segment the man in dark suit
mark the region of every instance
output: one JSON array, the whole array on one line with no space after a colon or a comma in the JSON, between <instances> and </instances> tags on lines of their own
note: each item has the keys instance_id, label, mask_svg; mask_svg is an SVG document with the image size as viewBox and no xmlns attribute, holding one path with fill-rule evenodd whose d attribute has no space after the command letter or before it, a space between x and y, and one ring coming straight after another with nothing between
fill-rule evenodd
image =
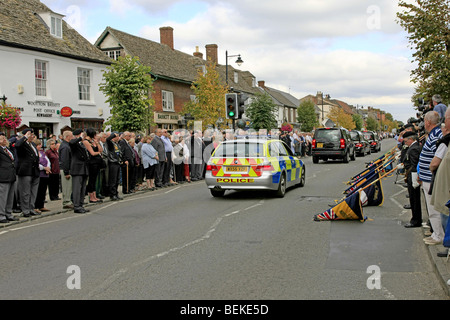
<instances>
[{"instance_id":1,"label":"man in dark suit","mask_svg":"<svg viewBox=\"0 0 450 320\"><path fill-rule=\"evenodd\" d=\"M15 159L12 152L7 148L9 143L4 133L0 131L0 223L8 223L11 221L15 221L20 220L12 215L12 208L13 206L16 176L15 171Z\"/></svg>"},{"instance_id":2,"label":"man in dark suit","mask_svg":"<svg viewBox=\"0 0 450 320\"><path fill-rule=\"evenodd\" d=\"M40 213L34 211L34 205L36 198L40 179L39 164L39 155L36 146L33 141L35 137L33 129L29 128L22 132L24 136L20 139L16 141L15 146L17 152L18 160L17 177L18 175L18 185L17 185L20 195L19 197L22 211L24 217L29 217L33 215L40 215Z\"/></svg>"},{"instance_id":3,"label":"man in dark suit","mask_svg":"<svg viewBox=\"0 0 450 320\"><path fill-rule=\"evenodd\" d=\"M85 213L90 211L84 208L84 200L86 192L86 187L88 175L88 168L87 161L89 160L89 156L88 152L84 146L82 142L85 137L86 133L80 129L76 129L73 133L74 139L70 140L69 144L71 149L71 155L70 174L72 178L72 188L74 211L76 213Z\"/></svg>"},{"instance_id":4,"label":"man in dark suit","mask_svg":"<svg viewBox=\"0 0 450 320\"><path fill-rule=\"evenodd\" d=\"M155 136L152 141L151 144L155 149L158 153L159 162L155 166L155 185L158 189L163 187L163 178L165 163L167 159L166 158L166 153L164 143L161 138L162 134L162 129L158 128L155 132Z\"/></svg>"},{"instance_id":5,"label":"man in dark suit","mask_svg":"<svg viewBox=\"0 0 450 320\"><path fill-rule=\"evenodd\" d=\"M108 162L108 178L109 194L111 201L116 201L124 199L118 196L118 188L120 177L119 178L120 170L120 166L122 162L122 154L118 142L120 137L117 132L112 132L106 140L106 143L108 152L107 156Z\"/></svg>"},{"instance_id":6,"label":"man in dark suit","mask_svg":"<svg viewBox=\"0 0 450 320\"><path fill-rule=\"evenodd\" d=\"M122 134L122 138L118 142L122 155L123 164L121 165L122 179L122 190L123 194L129 194L135 188L131 184L132 178L134 174L135 162L135 156L134 152L132 148L129 144L129 141L131 137L131 133L127 131Z\"/></svg>"},{"instance_id":7,"label":"man in dark suit","mask_svg":"<svg viewBox=\"0 0 450 320\"><path fill-rule=\"evenodd\" d=\"M405 143L408 147L405 157L404 161L405 173L405 177L407 184L408 191L410 204L412 212L412 217L409 223L404 226L407 228L422 227L421 195L419 186L413 186L413 182L415 183L412 173L417 171L417 164L418 164L421 151L421 148L418 142L418 135L414 132L410 131L405 133L403 137Z\"/></svg>"},{"instance_id":8,"label":"man in dark suit","mask_svg":"<svg viewBox=\"0 0 450 320\"><path fill-rule=\"evenodd\" d=\"M69 143L73 138L73 133L70 131L65 131L63 134L63 140L62 140L58 151L59 153L59 163L60 169L61 183L63 206L64 209L73 209L74 207L72 203L72 178L70 174L71 156L71 149Z\"/></svg>"}]
</instances>

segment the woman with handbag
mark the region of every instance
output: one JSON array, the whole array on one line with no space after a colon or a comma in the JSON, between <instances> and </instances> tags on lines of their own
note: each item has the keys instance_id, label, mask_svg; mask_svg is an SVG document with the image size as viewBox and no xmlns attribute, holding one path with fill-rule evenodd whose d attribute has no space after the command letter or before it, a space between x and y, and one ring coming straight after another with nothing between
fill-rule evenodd
<instances>
[{"instance_id":1,"label":"woman with handbag","mask_svg":"<svg viewBox=\"0 0 450 320\"><path fill-rule=\"evenodd\" d=\"M90 203L99 203L104 202L96 197L96 182L98 174L104 163L101 155L102 155L103 150L101 145L98 141L97 132L92 128L88 128L86 131L86 137L83 141L83 143L90 156L88 163L88 170L89 174L88 179L88 183L86 189L88 193Z\"/></svg>"}]
</instances>

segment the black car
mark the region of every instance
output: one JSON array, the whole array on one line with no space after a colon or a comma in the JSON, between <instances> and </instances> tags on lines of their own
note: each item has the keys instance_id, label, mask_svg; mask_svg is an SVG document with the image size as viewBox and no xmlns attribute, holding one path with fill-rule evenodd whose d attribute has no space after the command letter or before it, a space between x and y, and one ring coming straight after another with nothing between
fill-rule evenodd
<instances>
[{"instance_id":1,"label":"black car","mask_svg":"<svg viewBox=\"0 0 450 320\"><path fill-rule=\"evenodd\" d=\"M313 163L318 163L320 159L325 161L329 159L342 159L344 163L348 163L350 158L351 160L355 160L355 151L354 144L347 129L343 128L317 128L315 131L312 143L312 153Z\"/></svg>"},{"instance_id":2,"label":"black car","mask_svg":"<svg viewBox=\"0 0 450 320\"><path fill-rule=\"evenodd\" d=\"M371 147L372 152L379 152L381 149L381 143L378 138L378 135L375 133L371 131L364 131L363 133L364 137L369 143Z\"/></svg>"},{"instance_id":3,"label":"black car","mask_svg":"<svg viewBox=\"0 0 450 320\"><path fill-rule=\"evenodd\" d=\"M355 152L360 155L365 156L366 153L371 155L371 147L368 141L365 139L363 134L359 131L355 130L351 130L350 133L351 139L353 140L355 148Z\"/></svg>"}]
</instances>

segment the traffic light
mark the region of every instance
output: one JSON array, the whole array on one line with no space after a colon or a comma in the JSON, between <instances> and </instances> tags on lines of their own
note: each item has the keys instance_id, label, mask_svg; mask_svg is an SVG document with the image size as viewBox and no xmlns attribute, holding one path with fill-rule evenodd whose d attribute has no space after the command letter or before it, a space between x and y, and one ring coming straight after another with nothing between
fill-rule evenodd
<instances>
[{"instance_id":1,"label":"traffic light","mask_svg":"<svg viewBox=\"0 0 450 320\"><path fill-rule=\"evenodd\" d=\"M242 93L240 95L239 93L238 111L238 119L242 119L243 115L244 117L245 109L245 103L248 98L249 98L248 94Z\"/></svg>"},{"instance_id":2,"label":"traffic light","mask_svg":"<svg viewBox=\"0 0 450 320\"><path fill-rule=\"evenodd\" d=\"M238 119L239 115L239 104L238 97L236 93L228 93L230 94L226 94L225 98L226 108L226 117L227 119L231 119L233 120Z\"/></svg>"}]
</instances>

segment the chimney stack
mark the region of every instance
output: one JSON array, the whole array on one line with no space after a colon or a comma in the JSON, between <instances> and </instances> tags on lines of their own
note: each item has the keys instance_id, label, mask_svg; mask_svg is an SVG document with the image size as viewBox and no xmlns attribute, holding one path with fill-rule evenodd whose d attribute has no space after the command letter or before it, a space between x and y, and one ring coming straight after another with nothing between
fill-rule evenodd
<instances>
[{"instance_id":1,"label":"chimney stack","mask_svg":"<svg viewBox=\"0 0 450 320\"><path fill-rule=\"evenodd\" d=\"M265 81L258 81L258 86L262 88L265 88Z\"/></svg>"},{"instance_id":2,"label":"chimney stack","mask_svg":"<svg viewBox=\"0 0 450 320\"><path fill-rule=\"evenodd\" d=\"M160 30L160 43L168 46L173 50L174 50L174 46L173 29L172 27L161 27Z\"/></svg>"},{"instance_id":3,"label":"chimney stack","mask_svg":"<svg viewBox=\"0 0 450 320\"><path fill-rule=\"evenodd\" d=\"M199 48L200 47L196 46L196 52L193 53L194 56L199 58L203 59L203 55L200 51L199 53Z\"/></svg>"},{"instance_id":4,"label":"chimney stack","mask_svg":"<svg viewBox=\"0 0 450 320\"><path fill-rule=\"evenodd\" d=\"M214 44L209 44L205 46L206 50L206 58L207 62L211 61L211 63L218 65L218 45Z\"/></svg>"}]
</instances>

